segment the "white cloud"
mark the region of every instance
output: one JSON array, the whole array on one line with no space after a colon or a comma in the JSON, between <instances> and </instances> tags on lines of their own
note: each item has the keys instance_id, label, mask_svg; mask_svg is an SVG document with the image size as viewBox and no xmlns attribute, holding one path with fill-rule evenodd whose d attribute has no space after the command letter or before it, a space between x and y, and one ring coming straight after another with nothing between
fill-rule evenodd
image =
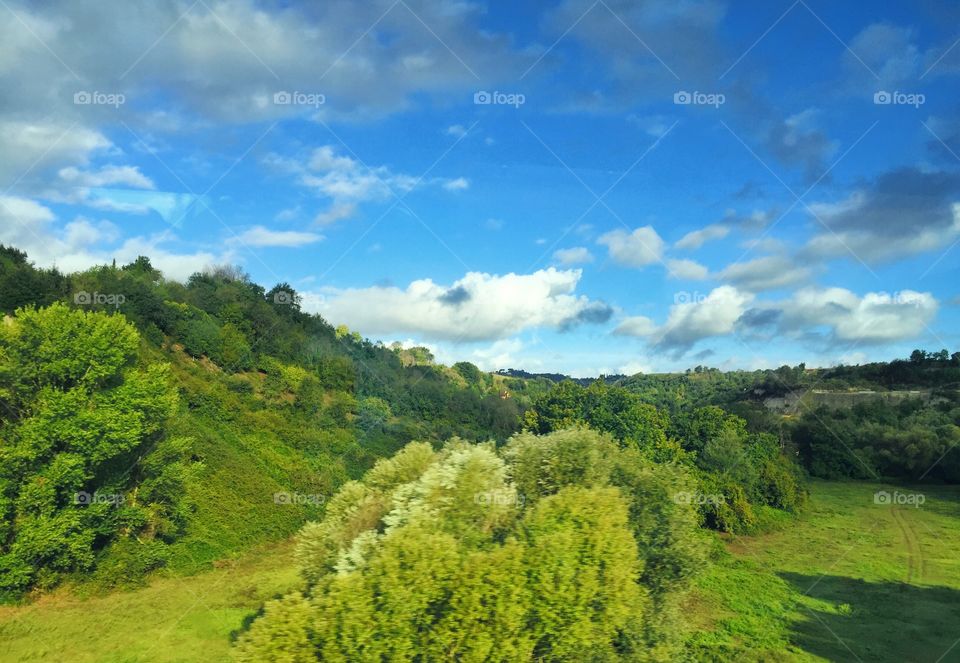
<instances>
[{"instance_id":1,"label":"white cloud","mask_svg":"<svg viewBox=\"0 0 960 663\"><path fill-rule=\"evenodd\" d=\"M469 188L469 181L465 178L459 177L455 179L446 181L442 184L443 188L449 191L461 191Z\"/></svg>"},{"instance_id":2,"label":"white cloud","mask_svg":"<svg viewBox=\"0 0 960 663\"><path fill-rule=\"evenodd\" d=\"M599 244L607 246L611 258L616 262L626 266L639 268L660 261L664 248L664 242L651 226L646 226L635 229L631 234L621 230L616 230L605 233L597 240Z\"/></svg>"},{"instance_id":3,"label":"white cloud","mask_svg":"<svg viewBox=\"0 0 960 663\"><path fill-rule=\"evenodd\" d=\"M717 224L712 224L698 230L690 232L683 236L680 240L675 243L675 248L682 249L695 249L699 248L705 243L716 240L722 239L728 235L731 229L728 226Z\"/></svg>"},{"instance_id":4,"label":"white cloud","mask_svg":"<svg viewBox=\"0 0 960 663\"><path fill-rule=\"evenodd\" d=\"M786 256L766 256L742 263L734 263L720 272L721 278L732 283L739 288L753 292L783 288L809 280L813 271L810 268L796 263Z\"/></svg>"},{"instance_id":5,"label":"white cloud","mask_svg":"<svg viewBox=\"0 0 960 663\"><path fill-rule=\"evenodd\" d=\"M305 163L273 154L267 155L263 163L276 170L295 175L299 184L313 190L317 195L330 201L329 207L316 215L316 222L324 226L355 216L361 203L386 201L409 192L421 184L438 185L449 191L460 191L469 187L469 181L462 177L452 179L434 178L426 180L402 173L396 173L386 166L367 166L359 160L346 155L339 154L333 146L325 145L314 149Z\"/></svg>"},{"instance_id":6,"label":"white cloud","mask_svg":"<svg viewBox=\"0 0 960 663\"><path fill-rule=\"evenodd\" d=\"M656 330L656 324L649 318L642 316L632 316L624 319L613 331L614 335L644 337L652 335Z\"/></svg>"},{"instance_id":7,"label":"white cloud","mask_svg":"<svg viewBox=\"0 0 960 663\"><path fill-rule=\"evenodd\" d=\"M825 326L831 329L836 338L843 341L874 343L908 339L923 333L935 317L939 307L937 300L929 293L906 290L895 293L878 292L865 294L862 298L845 288L804 288L782 304L783 315L782 326L785 330L800 331L814 327Z\"/></svg>"},{"instance_id":8,"label":"white cloud","mask_svg":"<svg viewBox=\"0 0 960 663\"><path fill-rule=\"evenodd\" d=\"M0 118L0 154L4 155L0 162L0 186L7 188L19 181L23 183L40 174L48 167L59 164L86 165L94 154L107 150L113 145L101 132L81 126L64 122L27 122Z\"/></svg>"},{"instance_id":9,"label":"white cloud","mask_svg":"<svg viewBox=\"0 0 960 663\"><path fill-rule=\"evenodd\" d=\"M846 198L835 202L811 204L809 209L817 218L816 227L826 226L829 230L819 231L804 248L802 253L817 258L853 257L869 262L879 262L924 252L951 245L960 235L960 174L948 171L903 167L881 174Z\"/></svg>"},{"instance_id":10,"label":"white cloud","mask_svg":"<svg viewBox=\"0 0 960 663\"><path fill-rule=\"evenodd\" d=\"M323 239L322 235L310 232L286 231L272 230L259 225L248 229L236 237L229 238L228 242L240 244L251 247L298 247L317 242Z\"/></svg>"},{"instance_id":11,"label":"white cloud","mask_svg":"<svg viewBox=\"0 0 960 663\"><path fill-rule=\"evenodd\" d=\"M106 187L116 185L126 186L141 189L156 189L153 181L141 173L138 167L132 166L105 166L95 171L84 171L72 166L61 169L58 174L61 180L68 184L80 187Z\"/></svg>"},{"instance_id":12,"label":"white cloud","mask_svg":"<svg viewBox=\"0 0 960 663\"><path fill-rule=\"evenodd\" d=\"M218 255L208 252L176 253L164 248L177 239L170 233L163 233L149 237L131 237L114 247L120 236L119 230L113 223L77 218L57 228L55 214L48 208L32 200L11 196L0 196L0 243L26 251L30 259L41 267L57 267L67 273L86 269L95 265L108 263L115 259L120 263L132 262L139 254L148 256L154 266L161 270L168 278L183 281L190 275L206 266L230 261L232 255L228 252Z\"/></svg>"},{"instance_id":13,"label":"white cloud","mask_svg":"<svg viewBox=\"0 0 960 663\"><path fill-rule=\"evenodd\" d=\"M331 289L319 292L309 306L333 323L344 323L367 334L386 336L409 333L426 338L467 342L507 338L525 329L540 327L564 329L579 322L600 322L609 318L609 310L599 311L603 304L575 294L582 271L550 268L529 274L494 275L472 271L448 287L426 279L411 282L406 288L382 287Z\"/></svg>"},{"instance_id":14,"label":"white cloud","mask_svg":"<svg viewBox=\"0 0 960 663\"><path fill-rule=\"evenodd\" d=\"M586 247L574 247L573 248L561 249L554 252L553 259L560 264L566 266L589 263L594 262L594 257Z\"/></svg>"},{"instance_id":15,"label":"white cloud","mask_svg":"<svg viewBox=\"0 0 960 663\"><path fill-rule=\"evenodd\" d=\"M692 260L684 259L669 259L667 265L670 276L675 278L693 280L703 280L709 278L709 270L703 265Z\"/></svg>"},{"instance_id":16,"label":"white cloud","mask_svg":"<svg viewBox=\"0 0 960 663\"><path fill-rule=\"evenodd\" d=\"M639 373L649 373L653 371L647 363L636 361L631 361L624 364L617 369L618 373L626 375L635 375Z\"/></svg>"},{"instance_id":17,"label":"white cloud","mask_svg":"<svg viewBox=\"0 0 960 663\"><path fill-rule=\"evenodd\" d=\"M667 321L656 333L656 345L661 348L673 351L678 357L701 339L728 334L734 331L736 323L753 299L753 295L725 285L714 289L704 299L681 303L671 306Z\"/></svg>"},{"instance_id":18,"label":"white cloud","mask_svg":"<svg viewBox=\"0 0 960 663\"><path fill-rule=\"evenodd\" d=\"M458 138L464 137L468 133L465 127L459 124L455 124L448 127L445 131L446 134Z\"/></svg>"}]
</instances>

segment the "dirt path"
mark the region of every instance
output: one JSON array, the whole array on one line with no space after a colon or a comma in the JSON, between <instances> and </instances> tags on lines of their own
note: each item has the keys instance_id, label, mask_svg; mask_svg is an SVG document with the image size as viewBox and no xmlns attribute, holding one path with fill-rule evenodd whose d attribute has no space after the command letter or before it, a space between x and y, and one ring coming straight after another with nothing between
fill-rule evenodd
<instances>
[{"instance_id":1,"label":"dirt path","mask_svg":"<svg viewBox=\"0 0 960 663\"><path fill-rule=\"evenodd\" d=\"M907 564L907 575L906 582L909 584L921 582L923 577L924 563L921 544L912 526L900 507L894 506L890 509L892 516L901 531L907 550L908 557Z\"/></svg>"}]
</instances>

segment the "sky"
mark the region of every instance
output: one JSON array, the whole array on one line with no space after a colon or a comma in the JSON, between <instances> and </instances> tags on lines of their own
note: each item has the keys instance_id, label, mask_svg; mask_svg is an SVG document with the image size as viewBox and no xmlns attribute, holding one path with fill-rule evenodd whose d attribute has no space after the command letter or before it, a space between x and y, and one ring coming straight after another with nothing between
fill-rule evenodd
<instances>
[{"instance_id":1,"label":"sky","mask_svg":"<svg viewBox=\"0 0 960 663\"><path fill-rule=\"evenodd\" d=\"M71 272L114 260L121 264L146 254L167 277L181 281L211 265L238 264L265 287L288 281L303 297L303 308L376 340L428 346L442 362L470 361L487 370L511 367L576 375L676 371L699 365L730 369L853 364L907 356L913 348L960 350L960 4L944 1L877 2L668 0L566 0L528 3L439 0L103 3L95 0L1 1L0 19L0 242L24 249L35 263Z\"/></svg>"}]
</instances>

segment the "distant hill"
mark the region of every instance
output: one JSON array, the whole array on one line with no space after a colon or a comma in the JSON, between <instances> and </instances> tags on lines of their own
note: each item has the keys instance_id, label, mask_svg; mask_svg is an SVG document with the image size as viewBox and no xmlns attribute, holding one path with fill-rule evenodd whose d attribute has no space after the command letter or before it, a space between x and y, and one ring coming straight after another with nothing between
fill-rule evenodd
<instances>
[{"instance_id":1,"label":"distant hill","mask_svg":"<svg viewBox=\"0 0 960 663\"><path fill-rule=\"evenodd\" d=\"M533 373L520 369L508 368L496 370L494 374L506 377L529 380L536 380L541 379L556 383L568 380L572 381L582 386L586 386L598 380L601 380L610 384L616 383L629 376L620 374L616 375L604 375L594 378L574 378L564 374L556 373Z\"/></svg>"}]
</instances>

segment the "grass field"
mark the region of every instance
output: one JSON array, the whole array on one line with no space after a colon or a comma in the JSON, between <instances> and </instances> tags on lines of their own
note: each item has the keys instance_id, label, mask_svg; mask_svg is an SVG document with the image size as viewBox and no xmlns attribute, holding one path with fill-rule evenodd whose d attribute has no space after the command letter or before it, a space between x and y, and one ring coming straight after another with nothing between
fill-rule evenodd
<instances>
[{"instance_id":1,"label":"grass field","mask_svg":"<svg viewBox=\"0 0 960 663\"><path fill-rule=\"evenodd\" d=\"M230 634L267 599L293 588L299 580L291 559L292 549L290 542L258 549L237 560L219 564L217 569L187 578L159 578L143 589L82 599L64 589L27 606L0 608L0 661L68 661L72 663L211 662L229 660Z\"/></svg>"},{"instance_id":2,"label":"grass field","mask_svg":"<svg viewBox=\"0 0 960 663\"><path fill-rule=\"evenodd\" d=\"M858 483L815 482L811 487L811 505L797 523L773 534L727 540L728 557L700 579L690 607L693 624L700 626L692 637L698 660L777 661L873 661L947 663L960 660L960 487L913 487ZM921 494L925 500L922 505L874 503L877 490L902 496Z\"/></svg>"},{"instance_id":3,"label":"grass field","mask_svg":"<svg viewBox=\"0 0 960 663\"><path fill-rule=\"evenodd\" d=\"M960 487L910 487L873 484L814 482L810 507L798 520L777 533L725 540L728 553L699 580L687 608L693 657L706 661L880 661L944 663L960 661ZM287 543L261 549L211 571L187 578L156 578L148 588L80 599L66 588L24 607L0 607L0 661L58 661L112 663L195 661L214 662L228 659L230 634L269 597L292 588L298 582L291 561L291 545ZM921 506L875 504L874 493L924 494L925 502Z\"/></svg>"}]
</instances>

